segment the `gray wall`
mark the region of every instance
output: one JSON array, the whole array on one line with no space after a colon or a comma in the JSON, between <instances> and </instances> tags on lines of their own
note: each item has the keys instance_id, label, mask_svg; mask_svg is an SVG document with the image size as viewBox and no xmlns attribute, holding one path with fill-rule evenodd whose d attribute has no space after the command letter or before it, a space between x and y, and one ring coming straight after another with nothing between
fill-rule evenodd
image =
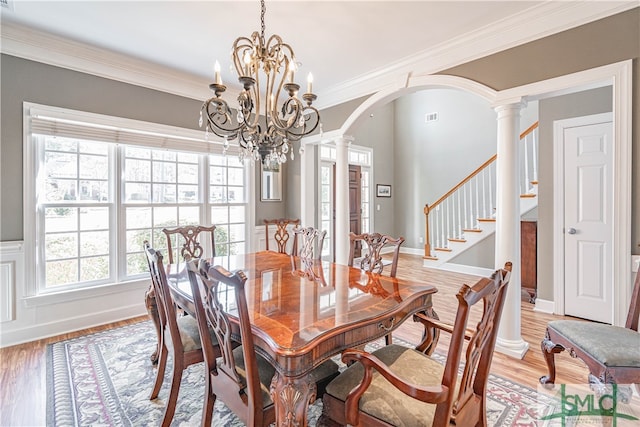
<instances>
[{"instance_id":1,"label":"gray wall","mask_svg":"<svg viewBox=\"0 0 640 427\"><path fill-rule=\"evenodd\" d=\"M553 187L554 178L553 163L554 152L553 145L553 131L554 121L564 119L608 112L612 111L612 87L602 88L563 96L539 100L539 112L540 116L539 137L538 232L538 290L538 297L547 300L553 300L553 263L554 259L553 248L553 220L554 216ZM633 149L638 152L637 143Z\"/></svg>"},{"instance_id":2,"label":"gray wall","mask_svg":"<svg viewBox=\"0 0 640 427\"><path fill-rule=\"evenodd\" d=\"M1 95L0 144L1 149L0 172L0 241L23 241L23 217L32 213L23 213L23 173L22 169L23 141L23 101L31 102L95 113L128 118L186 128L198 129L198 114L202 102L69 70L22 59L7 55L2 55L0 64L1 78Z\"/></svg>"},{"instance_id":3,"label":"gray wall","mask_svg":"<svg viewBox=\"0 0 640 427\"><path fill-rule=\"evenodd\" d=\"M21 241L23 236L22 161L23 126L22 107L24 101L65 108L194 129L199 129L197 120L202 101L178 96L23 59L7 55L1 55L0 66L1 88L0 178L0 241ZM284 200L280 202L260 202L260 168L256 163L256 224L261 225L263 219L282 217L287 214L288 196L300 188L288 186L289 161L283 169L283 186Z\"/></svg>"},{"instance_id":4,"label":"gray wall","mask_svg":"<svg viewBox=\"0 0 640 427\"><path fill-rule=\"evenodd\" d=\"M440 73L468 78L498 90L502 90L625 60L633 59L632 130L632 211L631 248L632 254L640 254L640 62L640 7L510 49L444 71ZM544 261L538 272L539 281L543 281L552 273L549 266L545 266ZM539 253L545 252L549 258L553 256L552 249L544 238L541 245L539 241ZM546 235L550 230L538 228L539 235Z\"/></svg>"},{"instance_id":5,"label":"gray wall","mask_svg":"<svg viewBox=\"0 0 640 427\"><path fill-rule=\"evenodd\" d=\"M433 204L452 187L496 153L496 143L497 127L496 114L487 101L473 94L453 89L431 89L404 96L395 100L395 135L396 147L394 161L395 209L395 233L406 238L405 246L411 248L423 248L425 244L418 241L425 235L425 217L422 212L425 204ZM425 123L425 113L437 112L439 116L436 122Z\"/></svg>"},{"instance_id":6,"label":"gray wall","mask_svg":"<svg viewBox=\"0 0 640 427\"><path fill-rule=\"evenodd\" d=\"M352 135L355 139L354 144L373 148L374 173L373 184L392 184L392 198L373 198L372 205L375 231L406 238L405 248L422 248L419 238L425 235L425 218L421 211L426 203L433 203L448 190L494 154L496 149L496 120L495 113L488 103L475 95L452 89L432 89L407 95L376 109L366 118ZM424 117L426 112L439 112L439 120L425 125Z\"/></svg>"},{"instance_id":7,"label":"gray wall","mask_svg":"<svg viewBox=\"0 0 640 427\"><path fill-rule=\"evenodd\" d=\"M400 203L399 190L394 181L394 151L396 146L394 134L394 104L390 103L376 109L352 135L355 139L354 144L373 148L373 190L374 194L371 200L371 206L374 224L373 231L394 236L400 236L394 226L395 222L395 206ZM391 198L375 197L375 184L383 184L392 185ZM380 210L376 209L379 205Z\"/></svg>"}]
</instances>

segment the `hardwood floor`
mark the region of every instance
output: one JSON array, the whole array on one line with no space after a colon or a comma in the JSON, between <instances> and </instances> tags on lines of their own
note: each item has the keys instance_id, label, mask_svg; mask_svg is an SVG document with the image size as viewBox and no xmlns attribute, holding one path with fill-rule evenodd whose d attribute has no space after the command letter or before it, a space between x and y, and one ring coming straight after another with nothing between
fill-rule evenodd
<instances>
[{"instance_id":1,"label":"hardwood floor","mask_svg":"<svg viewBox=\"0 0 640 427\"><path fill-rule=\"evenodd\" d=\"M0 426L46 426L46 344L145 320L146 316L136 318L66 334L16 346L0 349ZM537 388L538 378L546 373L546 366L540 350L540 342L543 337L547 322L561 317L534 312L532 304L523 300L521 326L523 339L531 346L522 361L495 352L491 372L532 388ZM557 383L585 383L588 372L584 364L578 359L573 359L565 353L557 357ZM452 320L456 309L455 293L459 290L441 281L434 281L439 290L434 299L434 307L442 320ZM425 278L421 256L401 254L398 266L398 277L420 280ZM418 342L421 335L421 327L409 320L394 332L394 336L413 342ZM443 335L436 350L446 351L447 338ZM461 275L470 285L474 283L475 276Z\"/></svg>"}]
</instances>

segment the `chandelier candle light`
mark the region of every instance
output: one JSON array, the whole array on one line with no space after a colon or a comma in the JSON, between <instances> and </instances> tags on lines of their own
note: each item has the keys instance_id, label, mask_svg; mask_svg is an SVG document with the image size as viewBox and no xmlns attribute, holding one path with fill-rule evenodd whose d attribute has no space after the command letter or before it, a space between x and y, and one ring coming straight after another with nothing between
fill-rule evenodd
<instances>
[{"instance_id":1,"label":"chandelier candle light","mask_svg":"<svg viewBox=\"0 0 640 427\"><path fill-rule=\"evenodd\" d=\"M320 120L319 111L311 104L317 97L312 91L313 76L309 73L307 83L307 91L302 96L304 103L297 98L300 86L294 82L294 75L298 67L292 47L283 42L280 36L275 34L265 39L265 1L261 0L261 32L255 32L249 37L238 37L233 44L231 56L240 82L243 88L238 97L237 113L234 118L231 108L221 96L226 90L220 74L220 64L216 61L214 69L214 83L209 85L215 96L204 102L200 112L200 124L202 128L206 116L206 135L211 132L224 139L224 153L228 150L229 140L236 140L240 148L239 158L259 160L267 166L286 163L288 152L294 160L293 143L317 129ZM260 88L261 77L266 83L263 100ZM278 106L282 93L283 97L282 105ZM303 152L302 145L299 150Z\"/></svg>"}]
</instances>

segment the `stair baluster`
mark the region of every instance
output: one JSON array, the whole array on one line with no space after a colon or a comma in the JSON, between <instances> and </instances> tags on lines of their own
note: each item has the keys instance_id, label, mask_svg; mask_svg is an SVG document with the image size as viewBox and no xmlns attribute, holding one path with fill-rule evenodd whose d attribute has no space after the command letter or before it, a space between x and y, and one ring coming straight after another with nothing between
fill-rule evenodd
<instances>
[{"instance_id":1,"label":"stair baluster","mask_svg":"<svg viewBox=\"0 0 640 427\"><path fill-rule=\"evenodd\" d=\"M451 241L465 241L467 231L480 230L479 221L494 220L495 192L497 182L496 165L495 161L497 156L496 154L430 206L426 204L424 208L425 220L425 258L437 259L436 251L442 250L451 251ZM519 186L523 197L533 197L537 194L538 168L537 154L538 148L538 124L537 122L520 135L523 146L520 157L522 174Z\"/></svg>"}]
</instances>

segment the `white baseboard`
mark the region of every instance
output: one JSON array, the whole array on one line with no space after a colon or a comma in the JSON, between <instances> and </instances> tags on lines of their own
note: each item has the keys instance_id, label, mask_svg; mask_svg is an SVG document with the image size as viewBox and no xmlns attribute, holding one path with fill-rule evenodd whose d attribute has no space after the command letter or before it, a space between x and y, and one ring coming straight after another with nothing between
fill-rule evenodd
<instances>
[{"instance_id":1,"label":"white baseboard","mask_svg":"<svg viewBox=\"0 0 640 427\"><path fill-rule=\"evenodd\" d=\"M1 348L20 344L84 329L141 316L147 314L143 300L130 305L82 316L67 318L54 322L32 324L22 328L17 328L11 331L3 330L1 338L0 347Z\"/></svg>"},{"instance_id":2,"label":"white baseboard","mask_svg":"<svg viewBox=\"0 0 640 427\"><path fill-rule=\"evenodd\" d=\"M536 298L535 302L534 311L537 312L545 313L550 314L554 314L554 301L544 300L540 298Z\"/></svg>"},{"instance_id":3,"label":"white baseboard","mask_svg":"<svg viewBox=\"0 0 640 427\"><path fill-rule=\"evenodd\" d=\"M420 255L423 256L424 254L424 249L417 248L413 248L401 247L400 252L401 253L416 255Z\"/></svg>"},{"instance_id":4,"label":"white baseboard","mask_svg":"<svg viewBox=\"0 0 640 427\"><path fill-rule=\"evenodd\" d=\"M492 275L495 270L481 267L458 264L452 263L446 263L442 265L435 268L447 271L462 273L474 275L484 277L488 277Z\"/></svg>"}]
</instances>

